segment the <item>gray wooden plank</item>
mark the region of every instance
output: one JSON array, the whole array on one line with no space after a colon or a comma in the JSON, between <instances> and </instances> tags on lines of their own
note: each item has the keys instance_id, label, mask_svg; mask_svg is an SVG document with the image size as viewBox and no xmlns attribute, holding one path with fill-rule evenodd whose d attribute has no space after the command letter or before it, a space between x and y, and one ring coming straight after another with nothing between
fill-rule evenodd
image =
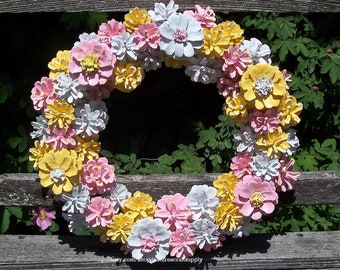
<instances>
[{"instance_id":1,"label":"gray wooden plank","mask_svg":"<svg viewBox=\"0 0 340 270\"><path fill-rule=\"evenodd\" d=\"M296 205L313 204L340 204L340 171L321 171L319 172L303 172L294 187L294 191L287 192L280 195L280 202L284 204L287 203ZM174 174L170 175L121 175L117 176L117 182L125 184L131 192L138 190L150 194L157 201L162 195L169 194L173 194L178 192L185 195L189 192L192 186L203 184L212 185L212 182L217 178L218 174ZM25 174L16 173L12 174L6 174L0 175L0 205L15 206L25 206L48 205L52 205L52 197L39 185L37 174Z\"/></svg>"},{"instance_id":2,"label":"gray wooden plank","mask_svg":"<svg viewBox=\"0 0 340 270\"><path fill-rule=\"evenodd\" d=\"M153 7L153 1L145 0L130 0L128 1L122 0L44 0L0 0L0 12L22 13L23 12L68 12L91 11L127 11L131 8L136 7L150 9ZM266 11L287 12L291 11L302 12L340 12L340 5L339 0L284 0L286 1L278 0L208 0L177 0L176 3L183 9L192 9L196 3L202 6L210 5L216 11L226 10L231 11ZM168 1L158 1L157 2L162 2L167 3Z\"/></svg>"},{"instance_id":3,"label":"gray wooden plank","mask_svg":"<svg viewBox=\"0 0 340 270\"><path fill-rule=\"evenodd\" d=\"M158 263L150 265L132 260L129 256L124 256L118 250L118 246L102 243L93 237L57 236L28 235L24 236L14 235L0 235L0 269L130 269L247 269L333 269L340 268L340 231L332 231L329 232L288 233L284 235L277 235L259 234L240 239L227 239L224 243L224 247L213 253L200 253L187 261L174 263L169 260L165 263Z\"/></svg>"}]
</instances>

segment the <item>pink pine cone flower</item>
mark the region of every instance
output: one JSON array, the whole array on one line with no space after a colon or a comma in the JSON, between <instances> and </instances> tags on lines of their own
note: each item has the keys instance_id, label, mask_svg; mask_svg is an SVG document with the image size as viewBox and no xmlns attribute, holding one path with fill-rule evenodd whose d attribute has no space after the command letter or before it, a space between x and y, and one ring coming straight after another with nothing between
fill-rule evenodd
<instances>
[{"instance_id":1,"label":"pink pine cone flower","mask_svg":"<svg viewBox=\"0 0 340 270\"><path fill-rule=\"evenodd\" d=\"M67 129L54 128L48 127L46 130L48 136L46 139L46 143L52 145L55 150L62 150L63 148L68 149L73 148L76 144L75 135L76 137L76 132L75 130L71 128Z\"/></svg>"},{"instance_id":2,"label":"pink pine cone flower","mask_svg":"<svg viewBox=\"0 0 340 270\"><path fill-rule=\"evenodd\" d=\"M187 10L189 11L184 11L184 14L188 16L190 16L194 18L201 24L202 28L211 28L215 26L216 26L215 20L216 22L215 14L214 12L209 6L205 9L198 5L195 5L195 11Z\"/></svg>"},{"instance_id":3,"label":"pink pine cone flower","mask_svg":"<svg viewBox=\"0 0 340 270\"><path fill-rule=\"evenodd\" d=\"M39 81L35 82L34 88L32 89L31 94L31 99L33 102L34 109L38 111L39 110L44 109L47 105L48 104L53 104L54 101L58 98L58 94L55 91L53 86L54 82L54 80L50 78L44 77Z\"/></svg>"},{"instance_id":4,"label":"pink pine cone flower","mask_svg":"<svg viewBox=\"0 0 340 270\"><path fill-rule=\"evenodd\" d=\"M114 172L114 168L112 165L108 164L108 160L104 157L97 160L89 160L83 167L84 172L82 176L82 182L88 189L91 195L102 194L107 191L111 189L114 184L116 180Z\"/></svg>"},{"instance_id":5,"label":"pink pine cone flower","mask_svg":"<svg viewBox=\"0 0 340 270\"><path fill-rule=\"evenodd\" d=\"M228 96L234 96L238 93L240 92L240 88L239 83L240 78L238 77L232 79L230 78L225 74L223 74L217 81L217 86L219 94L226 98Z\"/></svg>"},{"instance_id":6,"label":"pink pine cone flower","mask_svg":"<svg viewBox=\"0 0 340 270\"><path fill-rule=\"evenodd\" d=\"M250 118L250 122L251 126L255 132L261 135L264 135L269 133L273 133L280 125L279 115L275 108L271 108L264 111L255 110L252 114L251 112L249 116Z\"/></svg>"},{"instance_id":7,"label":"pink pine cone flower","mask_svg":"<svg viewBox=\"0 0 340 270\"><path fill-rule=\"evenodd\" d=\"M242 75L248 66L252 65L252 60L249 56L245 51L241 51L239 46L234 46L224 53L223 57L222 57L224 61L222 68L223 72L228 75L228 77L232 78L236 78L240 75Z\"/></svg>"},{"instance_id":8,"label":"pink pine cone flower","mask_svg":"<svg viewBox=\"0 0 340 270\"><path fill-rule=\"evenodd\" d=\"M188 198L178 193L174 195L164 195L157 203L157 209L155 213L155 217L161 218L164 224L169 230L173 230L180 229L183 227L188 226L189 222L188 220L191 214L188 208Z\"/></svg>"},{"instance_id":9,"label":"pink pine cone flower","mask_svg":"<svg viewBox=\"0 0 340 270\"><path fill-rule=\"evenodd\" d=\"M102 43L95 39L90 40L85 40L75 46L71 50L71 60L69 64L69 72L76 77L81 85L88 85L93 86L98 85L104 85L112 77L115 61L116 63L116 56L112 53L110 49L106 44Z\"/></svg>"},{"instance_id":10,"label":"pink pine cone flower","mask_svg":"<svg viewBox=\"0 0 340 270\"><path fill-rule=\"evenodd\" d=\"M194 251L196 247L196 237L191 233L191 229L188 227L186 227L181 229L177 229L176 231L171 233L170 240L170 246L171 250L170 255L182 259L182 260L186 258L191 257L194 255Z\"/></svg>"},{"instance_id":11,"label":"pink pine cone flower","mask_svg":"<svg viewBox=\"0 0 340 270\"><path fill-rule=\"evenodd\" d=\"M95 227L99 226L104 227L108 224L112 223L112 217L114 214L114 209L112 208L112 204L110 200L105 198L99 197L95 197L91 199L90 203L87 207L84 212L84 215L86 220L89 224L90 226Z\"/></svg>"},{"instance_id":12,"label":"pink pine cone flower","mask_svg":"<svg viewBox=\"0 0 340 270\"><path fill-rule=\"evenodd\" d=\"M251 162L253 161L252 157L249 152L241 152L243 153L238 153L238 155L232 158L232 162L230 166L231 170L233 170L234 174L240 179L247 175L252 175L252 169Z\"/></svg>"},{"instance_id":13,"label":"pink pine cone flower","mask_svg":"<svg viewBox=\"0 0 340 270\"><path fill-rule=\"evenodd\" d=\"M111 19L106 23L102 23L99 27L98 33L97 36L98 36L100 41L107 44L110 48L111 45L112 37L117 35L121 35L126 32L126 30L124 26L121 22L116 21L115 19Z\"/></svg>"},{"instance_id":14,"label":"pink pine cone flower","mask_svg":"<svg viewBox=\"0 0 340 270\"><path fill-rule=\"evenodd\" d=\"M275 191L275 186L274 182L270 182L266 181L261 178L254 176L245 176L241 182L238 182L234 191L235 197L235 203L239 206L241 214L246 217L250 217L256 221L260 220L263 215L269 214L273 212L278 201L278 195Z\"/></svg>"},{"instance_id":15,"label":"pink pine cone flower","mask_svg":"<svg viewBox=\"0 0 340 270\"><path fill-rule=\"evenodd\" d=\"M52 225L52 221L57 218L55 216L56 212L49 208L42 207L38 207L32 211L33 215L32 222L36 225L42 229L40 230L45 230L51 226Z\"/></svg>"},{"instance_id":16,"label":"pink pine cone flower","mask_svg":"<svg viewBox=\"0 0 340 270\"><path fill-rule=\"evenodd\" d=\"M293 171L294 163L294 159L289 160L285 158L281 160L280 159L281 168L280 166L279 174L276 180L275 181L276 186L278 191L286 192L288 190L292 190L293 188L293 184L298 178L300 174L299 172L295 172Z\"/></svg>"},{"instance_id":17,"label":"pink pine cone flower","mask_svg":"<svg viewBox=\"0 0 340 270\"><path fill-rule=\"evenodd\" d=\"M142 51L148 51L148 52L152 51L157 48L160 42L161 38L158 27L155 23L145 23L145 24L138 25L140 26L133 32L134 41Z\"/></svg>"}]
</instances>

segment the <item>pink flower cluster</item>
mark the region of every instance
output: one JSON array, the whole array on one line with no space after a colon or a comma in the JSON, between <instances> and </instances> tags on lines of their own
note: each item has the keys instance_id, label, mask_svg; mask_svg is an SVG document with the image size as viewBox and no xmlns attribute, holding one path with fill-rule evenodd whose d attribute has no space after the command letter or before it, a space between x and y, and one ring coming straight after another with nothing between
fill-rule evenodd
<instances>
[{"instance_id":1,"label":"pink flower cluster","mask_svg":"<svg viewBox=\"0 0 340 270\"><path fill-rule=\"evenodd\" d=\"M90 226L95 227L99 226L104 227L108 224L112 223L112 216L113 216L115 212L112 205L111 201L108 199L100 197L93 197L84 212L84 215L86 220L89 224Z\"/></svg>"},{"instance_id":2,"label":"pink flower cluster","mask_svg":"<svg viewBox=\"0 0 340 270\"><path fill-rule=\"evenodd\" d=\"M205 9L198 5L195 5L195 9L194 11L190 10L184 11L184 14L188 16L190 16L194 18L201 24L202 28L208 28L208 29L213 27L216 26L215 20L216 22L216 20L214 11L209 7L208 7Z\"/></svg>"},{"instance_id":3,"label":"pink flower cluster","mask_svg":"<svg viewBox=\"0 0 340 270\"><path fill-rule=\"evenodd\" d=\"M134 41L137 44L141 51L153 52L158 47L161 40L161 38L157 25L154 23L149 23L145 24L141 24L133 33Z\"/></svg>"},{"instance_id":4,"label":"pink flower cluster","mask_svg":"<svg viewBox=\"0 0 340 270\"><path fill-rule=\"evenodd\" d=\"M78 81L81 85L88 85L93 86L106 84L111 77L113 73L114 65L116 61L116 57L111 51L109 47L104 43L102 43L95 39L90 40L85 40L81 42L78 46L74 46L71 50L71 60L69 64L69 71L72 75L76 77Z\"/></svg>"},{"instance_id":5,"label":"pink flower cluster","mask_svg":"<svg viewBox=\"0 0 340 270\"><path fill-rule=\"evenodd\" d=\"M116 180L114 172L114 168L112 165L108 164L108 160L103 157L96 160L89 160L83 167L82 182L88 189L91 195L103 194L111 189Z\"/></svg>"},{"instance_id":6,"label":"pink flower cluster","mask_svg":"<svg viewBox=\"0 0 340 270\"><path fill-rule=\"evenodd\" d=\"M33 102L34 109L38 111L38 110L45 109L48 103L49 104L53 104L54 100L58 99L58 95L56 94L53 86L54 82L54 80L50 78L44 77L42 77L41 81L36 82L31 92L31 98Z\"/></svg>"},{"instance_id":7,"label":"pink flower cluster","mask_svg":"<svg viewBox=\"0 0 340 270\"><path fill-rule=\"evenodd\" d=\"M269 214L273 212L278 201L278 195L275 190L275 185L273 182L269 182L255 176L248 175L244 177L243 176L243 180L237 184L235 191L235 200L236 204L240 207L240 212L243 216L251 218L256 221L260 220L263 214Z\"/></svg>"},{"instance_id":8,"label":"pink flower cluster","mask_svg":"<svg viewBox=\"0 0 340 270\"><path fill-rule=\"evenodd\" d=\"M164 224L171 233L170 238L171 238L170 245L171 250L170 255L182 259L193 256L195 248L196 240L194 235L190 234L191 230L190 228L191 214L188 204L188 198L178 193L174 195L164 195L157 203L157 209L155 215L156 218L161 218Z\"/></svg>"},{"instance_id":9,"label":"pink flower cluster","mask_svg":"<svg viewBox=\"0 0 340 270\"><path fill-rule=\"evenodd\" d=\"M217 88L219 89L219 93L225 97L229 96L233 96L239 92L239 82L242 75L248 66L252 65L253 61L250 57L246 50L241 50L239 46L232 47L223 54L222 61L223 61L222 70L223 72L217 83Z\"/></svg>"}]
</instances>

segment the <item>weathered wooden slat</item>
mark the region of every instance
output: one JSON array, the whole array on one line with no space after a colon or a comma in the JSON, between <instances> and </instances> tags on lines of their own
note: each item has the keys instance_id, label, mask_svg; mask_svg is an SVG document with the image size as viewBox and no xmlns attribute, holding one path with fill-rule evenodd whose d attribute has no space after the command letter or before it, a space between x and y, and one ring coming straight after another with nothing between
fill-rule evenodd
<instances>
[{"instance_id":1,"label":"weathered wooden slat","mask_svg":"<svg viewBox=\"0 0 340 270\"><path fill-rule=\"evenodd\" d=\"M150 9L153 7L154 1L146 0L131 0L129 1L121 0L43 0L0 0L0 12L22 13L23 12L68 12L91 11L127 11L131 8L136 7ZM216 11L220 11L224 10L231 11L266 11L287 12L291 11L302 12L340 12L340 4L338 0L283 0L225 0L177 0L176 2L180 7L182 9L192 9L196 3L202 6L211 6ZM162 2L166 3L169 1L162 1L158 0L157 2Z\"/></svg>"},{"instance_id":2,"label":"weathered wooden slat","mask_svg":"<svg viewBox=\"0 0 340 270\"><path fill-rule=\"evenodd\" d=\"M0 269L103 269L196 269L232 269L331 269L340 268L340 231L328 232L290 233L284 235L270 235L266 234L254 235L240 239L229 239L224 242L224 246L215 252L200 253L185 262L173 264L169 259L166 263L158 263L148 266L144 263L135 261L128 256L124 257L117 246L101 243L96 237L55 236L27 235L23 236L13 235L0 235Z\"/></svg>"},{"instance_id":3,"label":"weathered wooden slat","mask_svg":"<svg viewBox=\"0 0 340 270\"><path fill-rule=\"evenodd\" d=\"M340 204L340 171L323 171L321 172L303 172L298 180L295 184L294 191L279 195L282 203L290 203L295 205L312 204ZM186 195L190 190L193 185L198 185L203 184L212 185L212 182L217 178L218 174L173 174L171 175L125 175L117 176L117 182L125 184L131 192L138 190L149 194L157 201L163 194L173 194L178 192ZM0 176L0 205L15 206L25 206L48 205L52 205L52 198L48 195L46 196L46 190L42 189L38 181L37 174L5 174Z\"/></svg>"}]
</instances>

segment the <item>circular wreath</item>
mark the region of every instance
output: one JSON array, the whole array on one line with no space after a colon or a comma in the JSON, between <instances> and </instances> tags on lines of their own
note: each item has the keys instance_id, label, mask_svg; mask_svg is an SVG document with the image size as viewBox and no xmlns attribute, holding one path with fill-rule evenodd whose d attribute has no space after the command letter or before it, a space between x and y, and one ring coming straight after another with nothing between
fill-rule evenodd
<instances>
[{"instance_id":1,"label":"circular wreath","mask_svg":"<svg viewBox=\"0 0 340 270\"><path fill-rule=\"evenodd\" d=\"M41 113L32 124L34 130L30 136L36 140L30 151L30 160L34 161L34 167L39 173L40 183L43 187L50 188L56 199L62 202L63 217L69 222L69 229L72 233L85 227L94 230L103 242L122 243L122 249L137 260L145 260L150 263L164 259L168 255L182 259L193 256L196 249L211 250L221 246L227 235L238 237L246 234L263 215L271 214L278 202L278 193L291 189L299 174L293 171L294 160L290 157L300 143L292 127L298 123L302 106L288 91L289 75L271 64L270 48L255 38L245 41L241 27L232 20L216 24L214 10L196 5L194 10L178 11L178 6L171 0L168 4L156 3L153 10L135 8L125 15L123 24L113 19L100 25L98 33L82 33L71 50L58 51L57 55L47 64L50 70L49 77L44 77L33 86L31 97L35 109ZM124 185L116 182L114 168L105 157L99 157L100 145L98 134L105 129L109 117L103 100L109 97L111 91L131 92L141 84L146 71L159 69L163 63L168 67L183 68L192 81L205 84L217 83L218 92L225 98L225 113L228 118L240 128L233 136L237 147L237 154L232 160L230 172L222 174L213 182L213 186L203 185L194 185L188 194L163 195L156 203L150 195L139 191L131 194ZM40 220L47 216L41 215Z\"/></svg>"}]
</instances>

